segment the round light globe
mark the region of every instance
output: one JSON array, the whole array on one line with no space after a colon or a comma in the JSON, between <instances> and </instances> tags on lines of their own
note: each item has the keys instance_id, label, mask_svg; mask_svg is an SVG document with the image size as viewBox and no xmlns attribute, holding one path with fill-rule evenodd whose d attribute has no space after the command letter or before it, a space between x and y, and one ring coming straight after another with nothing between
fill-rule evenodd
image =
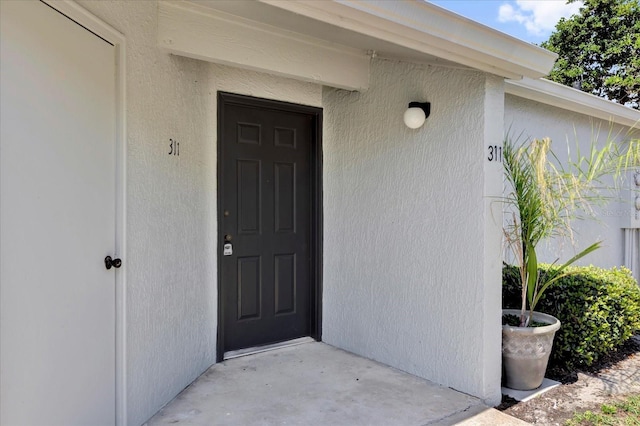
<instances>
[{"instance_id":1,"label":"round light globe","mask_svg":"<svg viewBox=\"0 0 640 426\"><path fill-rule=\"evenodd\" d=\"M412 129L416 129L420 127L425 123L426 117L425 112L421 108L415 107L411 107L406 110L404 114L404 122L406 126Z\"/></svg>"}]
</instances>

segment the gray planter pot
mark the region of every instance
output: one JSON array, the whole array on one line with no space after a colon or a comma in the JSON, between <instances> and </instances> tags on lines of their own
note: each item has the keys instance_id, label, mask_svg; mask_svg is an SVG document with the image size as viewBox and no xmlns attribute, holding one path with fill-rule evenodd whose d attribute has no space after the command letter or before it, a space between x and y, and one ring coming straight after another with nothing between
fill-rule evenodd
<instances>
[{"instance_id":1,"label":"gray planter pot","mask_svg":"<svg viewBox=\"0 0 640 426\"><path fill-rule=\"evenodd\" d=\"M560 320L550 315L534 312L532 320L549 324L548 326L534 327L516 327L503 325L502 334L502 349L503 371L505 377L506 387L519 390L532 390L541 386L551 352L555 333L560 327ZM502 314L520 315L520 310L504 309Z\"/></svg>"}]
</instances>

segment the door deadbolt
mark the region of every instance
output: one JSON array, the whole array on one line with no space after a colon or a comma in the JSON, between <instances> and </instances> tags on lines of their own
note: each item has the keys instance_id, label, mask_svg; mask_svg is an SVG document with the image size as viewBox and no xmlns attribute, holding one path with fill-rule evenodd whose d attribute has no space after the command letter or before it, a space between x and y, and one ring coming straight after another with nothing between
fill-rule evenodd
<instances>
[{"instance_id":1,"label":"door deadbolt","mask_svg":"<svg viewBox=\"0 0 640 426\"><path fill-rule=\"evenodd\" d=\"M106 269L108 270L112 268L120 268L122 263L121 259L117 258L112 260L111 256L106 256L104 260Z\"/></svg>"}]
</instances>

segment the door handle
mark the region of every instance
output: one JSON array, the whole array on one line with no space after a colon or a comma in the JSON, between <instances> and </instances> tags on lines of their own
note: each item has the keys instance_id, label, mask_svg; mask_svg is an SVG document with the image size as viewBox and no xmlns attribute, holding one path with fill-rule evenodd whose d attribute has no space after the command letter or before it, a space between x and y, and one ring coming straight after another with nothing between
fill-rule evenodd
<instances>
[{"instance_id":1,"label":"door handle","mask_svg":"<svg viewBox=\"0 0 640 426\"><path fill-rule=\"evenodd\" d=\"M230 243L232 239L232 236L230 234L226 234L224 237L224 242L226 243Z\"/></svg>"},{"instance_id":2,"label":"door handle","mask_svg":"<svg viewBox=\"0 0 640 426\"><path fill-rule=\"evenodd\" d=\"M120 268L122 263L121 259L117 258L112 260L111 256L106 256L104 260L106 269L108 270L112 268Z\"/></svg>"}]
</instances>

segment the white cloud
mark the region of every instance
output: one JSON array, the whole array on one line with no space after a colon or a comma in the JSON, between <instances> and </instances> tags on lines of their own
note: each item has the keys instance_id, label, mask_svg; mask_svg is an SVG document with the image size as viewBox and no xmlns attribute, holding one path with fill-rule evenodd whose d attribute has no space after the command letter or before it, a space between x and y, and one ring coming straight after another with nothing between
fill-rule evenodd
<instances>
[{"instance_id":1,"label":"white cloud","mask_svg":"<svg viewBox=\"0 0 640 426\"><path fill-rule=\"evenodd\" d=\"M555 29L555 26L562 17L566 18L574 14L578 13L583 4L582 2L577 2L566 4L566 0L517 0L514 2L510 1L501 5L498 14L498 20L503 23L508 22L515 22L523 24L529 34L539 36L549 34Z\"/></svg>"}]
</instances>

